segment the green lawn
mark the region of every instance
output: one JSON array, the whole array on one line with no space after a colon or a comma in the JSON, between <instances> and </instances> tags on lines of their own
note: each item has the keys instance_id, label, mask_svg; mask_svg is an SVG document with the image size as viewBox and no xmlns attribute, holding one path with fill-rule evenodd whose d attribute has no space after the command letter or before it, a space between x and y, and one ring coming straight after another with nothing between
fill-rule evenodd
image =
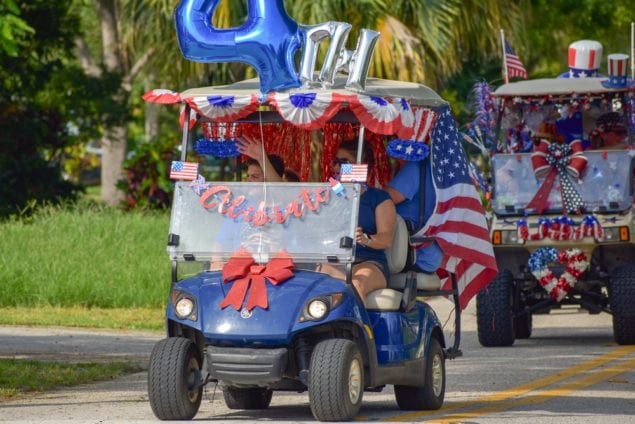
<instances>
[{"instance_id":1,"label":"green lawn","mask_svg":"<svg viewBox=\"0 0 635 424\"><path fill-rule=\"evenodd\" d=\"M104 363L86 363L70 364L54 362L7 359L0 359L0 399L13 397L28 392L37 392L57 387L74 385L94 381L112 379L124 374L141 371L141 367L126 362Z\"/></svg>"}]
</instances>

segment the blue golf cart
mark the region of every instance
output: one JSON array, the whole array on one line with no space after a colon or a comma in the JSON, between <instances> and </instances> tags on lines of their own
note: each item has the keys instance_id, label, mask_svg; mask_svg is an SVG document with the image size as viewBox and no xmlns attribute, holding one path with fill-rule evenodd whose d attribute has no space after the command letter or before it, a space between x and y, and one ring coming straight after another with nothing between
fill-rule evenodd
<instances>
[{"instance_id":1,"label":"blue golf cart","mask_svg":"<svg viewBox=\"0 0 635 424\"><path fill-rule=\"evenodd\" d=\"M193 181L179 181L175 185L167 248L173 271L166 316L167 337L156 344L151 355L148 378L149 400L154 414L161 420L192 419L199 410L204 386L211 384L221 388L228 409L267 409L275 391L308 392L312 416L321 421L351 420L358 414L364 391L380 391L387 385L393 385L397 406L403 410L435 410L443 406L446 383L445 359L459 357L460 311L455 280L450 290L442 290L438 274L417 273L411 269L414 254L412 232L399 216L392 246L387 252L391 276L388 287L371 293L363 302L350 282L361 185L347 182L336 188L327 183L264 183L207 181L200 175ZM347 95L381 98L407 98L410 105L429 108L448 106L432 89L416 84L367 78L365 93L352 93L341 87L312 90L322 94L338 93L341 100ZM228 86L193 89L174 96L174 102L185 104L184 115L199 123L211 120L201 102L231 96L243 98L259 91L257 79ZM455 300L455 337L450 346L436 313L422 298L445 295ZM284 122L278 97L276 107L262 101L258 110L246 112L234 122ZM346 120L359 124L364 118L344 105L329 121ZM192 125L183 125L182 162L192 150ZM347 274L343 281L320 272L322 263L338 266Z\"/></svg>"}]
</instances>

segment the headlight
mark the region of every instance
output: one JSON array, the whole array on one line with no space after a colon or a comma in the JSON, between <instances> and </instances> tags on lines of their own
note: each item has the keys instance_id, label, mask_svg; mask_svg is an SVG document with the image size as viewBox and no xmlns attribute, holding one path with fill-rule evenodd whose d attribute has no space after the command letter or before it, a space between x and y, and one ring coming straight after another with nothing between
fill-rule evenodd
<instances>
[{"instance_id":1,"label":"headlight","mask_svg":"<svg viewBox=\"0 0 635 424\"><path fill-rule=\"evenodd\" d=\"M327 314L328 310L328 305L323 299L317 299L312 301L308 304L307 311L311 318L317 320L321 319Z\"/></svg>"},{"instance_id":2,"label":"headlight","mask_svg":"<svg viewBox=\"0 0 635 424\"><path fill-rule=\"evenodd\" d=\"M178 318L185 319L189 317L194 311L194 307L195 305L193 300L187 297L182 297L178 299L175 305L175 312Z\"/></svg>"}]
</instances>

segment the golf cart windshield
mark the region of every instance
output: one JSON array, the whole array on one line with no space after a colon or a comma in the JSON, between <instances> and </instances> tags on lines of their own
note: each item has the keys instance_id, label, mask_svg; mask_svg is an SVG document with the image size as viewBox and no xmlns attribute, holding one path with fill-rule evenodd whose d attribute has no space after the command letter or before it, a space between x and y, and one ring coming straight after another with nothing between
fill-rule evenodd
<instances>
[{"instance_id":1,"label":"golf cart windshield","mask_svg":"<svg viewBox=\"0 0 635 424\"><path fill-rule=\"evenodd\" d=\"M170 236L168 251L171 259L177 261L225 261L243 249L250 253L257 262L265 262L283 250L296 262L330 262L348 263L353 261L353 239L356 226L359 200L359 185L343 184L336 193L328 183L252 183L218 182L199 185L195 182L176 182L170 226Z\"/></svg>"},{"instance_id":2,"label":"golf cart windshield","mask_svg":"<svg viewBox=\"0 0 635 424\"><path fill-rule=\"evenodd\" d=\"M632 201L632 188L631 184L632 174L632 158L625 150L609 150L607 151L585 151L584 154L588 161L580 179L568 177L582 198L587 212L614 213L630 208ZM519 215L536 213L536 210L526 209L545 179L535 177L531 162L531 153L523 154L497 154L492 159L492 173L494 180L494 211L500 215ZM562 213L562 204L560 178L556 177L553 188L549 194L546 213Z\"/></svg>"}]
</instances>

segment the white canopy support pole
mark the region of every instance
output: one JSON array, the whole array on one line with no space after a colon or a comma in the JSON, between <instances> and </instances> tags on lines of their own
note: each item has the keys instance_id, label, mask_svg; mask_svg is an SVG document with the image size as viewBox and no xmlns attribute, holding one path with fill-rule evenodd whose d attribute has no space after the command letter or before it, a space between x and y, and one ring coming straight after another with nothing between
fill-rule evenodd
<instances>
[{"instance_id":1,"label":"white canopy support pole","mask_svg":"<svg viewBox=\"0 0 635 424\"><path fill-rule=\"evenodd\" d=\"M507 69L506 56L505 45L505 41L504 30L500 28L501 44L503 56L503 76L505 84L509 83L509 78Z\"/></svg>"},{"instance_id":2,"label":"white canopy support pole","mask_svg":"<svg viewBox=\"0 0 635 424\"><path fill-rule=\"evenodd\" d=\"M186 161L187 149L190 130L189 132L190 115L191 107L187 103L185 104L184 113L185 118L184 119L183 126L181 146L181 161Z\"/></svg>"},{"instance_id":3,"label":"white canopy support pole","mask_svg":"<svg viewBox=\"0 0 635 424\"><path fill-rule=\"evenodd\" d=\"M364 125L360 124L359 134L358 138L357 155L356 162L358 163L362 163L363 152L364 136L365 129Z\"/></svg>"}]
</instances>

